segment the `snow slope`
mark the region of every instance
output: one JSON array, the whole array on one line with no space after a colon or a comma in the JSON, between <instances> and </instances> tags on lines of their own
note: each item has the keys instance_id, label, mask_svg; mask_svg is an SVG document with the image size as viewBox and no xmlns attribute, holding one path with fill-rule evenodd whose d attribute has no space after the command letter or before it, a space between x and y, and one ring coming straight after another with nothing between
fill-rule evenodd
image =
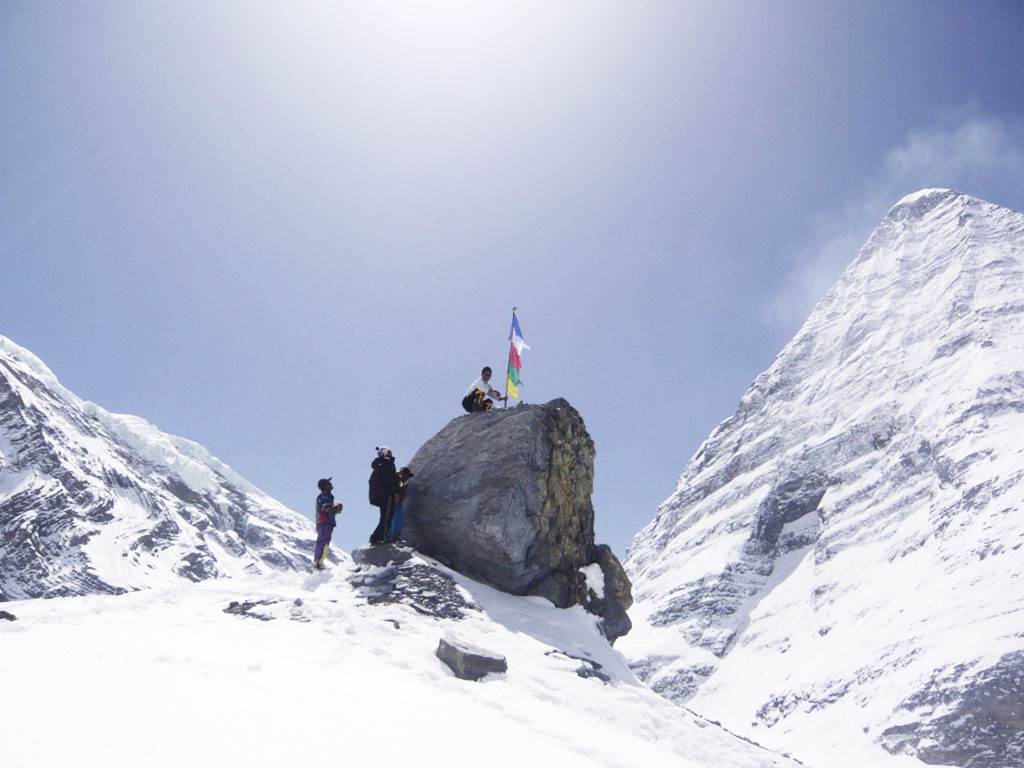
<instances>
[{"instance_id":1,"label":"snow slope","mask_svg":"<svg viewBox=\"0 0 1024 768\"><path fill-rule=\"evenodd\" d=\"M196 443L164 433L140 418L109 413L63 388L52 373L36 356L0 335L0 600L44 596L118 592L187 580L302 568L311 560L310 521L262 493Z\"/></svg>"},{"instance_id":2,"label":"snow slope","mask_svg":"<svg viewBox=\"0 0 1024 768\"><path fill-rule=\"evenodd\" d=\"M538 767L796 768L796 763L757 747L672 704L636 681L622 657L601 638L595 618L578 607L561 611L542 598L513 597L465 579L421 557L408 562L410 580L421 583L430 572L453 578L466 604L461 617L432 615L412 598L375 604L372 591L352 583L373 580L388 568L356 565L346 555L338 567L313 576L279 572L259 577L220 579L124 594L9 602L4 606L17 620L0 622L0 677L7 693L0 701L0 741L5 765L74 765L82 768L132 766L253 766L298 764ZM506 656L509 670L474 683L458 679L433 655L441 637L454 637ZM578 675L583 658L608 676L608 681ZM233 601L252 605L249 616L224 612Z\"/></svg>"},{"instance_id":3,"label":"snow slope","mask_svg":"<svg viewBox=\"0 0 1024 768\"><path fill-rule=\"evenodd\" d=\"M819 765L902 765L909 755L933 764L1018 768L1024 763L1024 433L1024 215L950 191L925 190L900 200L774 363L745 393L735 414L712 433L686 467L675 492L633 541L624 564L634 585L633 632L618 645L652 687L750 737Z\"/></svg>"}]
</instances>

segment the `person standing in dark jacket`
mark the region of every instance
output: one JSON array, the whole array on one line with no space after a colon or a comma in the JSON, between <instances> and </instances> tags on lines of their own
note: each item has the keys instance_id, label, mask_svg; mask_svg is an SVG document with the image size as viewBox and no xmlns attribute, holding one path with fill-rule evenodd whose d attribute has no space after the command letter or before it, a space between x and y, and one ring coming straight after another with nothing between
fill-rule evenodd
<instances>
[{"instance_id":1,"label":"person standing in dark jacket","mask_svg":"<svg viewBox=\"0 0 1024 768\"><path fill-rule=\"evenodd\" d=\"M374 545L384 543L387 539L393 516L395 503L400 501L400 487L393 454L387 446L378 446L377 457L371 464L372 471L369 480L369 502L380 509L380 520L370 537L370 543Z\"/></svg>"},{"instance_id":2,"label":"person standing in dark jacket","mask_svg":"<svg viewBox=\"0 0 1024 768\"><path fill-rule=\"evenodd\" d=\"M342 509L342 503L334 501L331 477L318 480L318 488L321 492L316 499L315 515L317 532L317 539L314 554L313 567L318 570L322 569L336 523L336 516Z\"/></svg>"}]
</instances>

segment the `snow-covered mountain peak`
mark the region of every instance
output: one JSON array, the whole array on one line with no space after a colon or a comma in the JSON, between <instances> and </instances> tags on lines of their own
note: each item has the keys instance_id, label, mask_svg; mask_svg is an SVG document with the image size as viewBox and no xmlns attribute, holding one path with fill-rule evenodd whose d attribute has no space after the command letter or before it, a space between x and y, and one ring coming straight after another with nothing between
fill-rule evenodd
<instances>
[{"instance_id":1,"label":"snow-covered mountain peak","mask_svg":"<svg viewBox=\"0 0 1024 768\"><path fill-rule=\"evenodd\" d=\"M4 336L0 334L0 359L4 359L8 365L15 364L54 392L58 393L70 402L77 404L83 403L80 399L60 385L58 379L48 366L35 354Z\"/></svg>"},{"instance_id":2,"label":"snow-covered mountain peak","mask_svg":"<svg viewBox=\"0 0 1024 768\"><path fill-rule=\"evenodd\" d=\"M888 215L892 215L895 210L905 206L917 207L923 204L926 208L931 203L940 201L951 196L956 196L959 194L950 189L942 188L926 188L907 195L896 203L890 211Z\"/></svg>"},{"instance_id":3,"label":"snow-covered mountain peak","mask_svg":"<svg viewBox=\"0 0 1024 768\"><path fill-rule=\"evenodd\" d=\"M0 340L0 599L120 591L168 583L179 579L198 580L237 573L304 567L309 558L311 522L283 507L194 442L164 433L141 418L111 413L70 393L39 358L6 338Z\"/></svg>"},{"instance_id":4,"label":"snow-covered mountain peak","mask_svg":"<svg viewBox=\"0 0 1024 768\"><path fill-rule=\"evenodd\" d=\"M803 327L745 393L735 414L716 428L684 470L676 490L632 544L625 563L635 586L634 633L622 641L654 688L799 756L800 739L827 728L848 755L862 742L941 763L962 751L999 755L980 765L1000 766L1015 747L1009 717L978 708L974 698L995 679L1010 698L1023 696L1024 644L1018 629L1024 619L1024 594L1015 575L1024 569L1024 447L1024 215L948 190L924 190L895 205L842 276L815 308Z\"/></svg>"}]
</instances>

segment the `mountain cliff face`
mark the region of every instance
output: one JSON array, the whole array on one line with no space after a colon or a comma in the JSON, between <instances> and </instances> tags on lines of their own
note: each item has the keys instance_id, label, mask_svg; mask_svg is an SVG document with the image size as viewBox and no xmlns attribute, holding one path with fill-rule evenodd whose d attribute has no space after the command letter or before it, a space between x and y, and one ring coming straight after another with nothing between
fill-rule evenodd
<instances>
[{"instance_id":1,"label":"mountain cliff face","mask_svg":"<svg viewBox=\"0 0 1024 768\"><path fill-rule=\"evenodd\" d=\"M1000 767L1021 765L1024 742L1024 328L1024 215L945 190L925 190L897 204L791 342L743 396L736 412L713 432L686 467L675 491L631 545L625 563L634 586L633 633L620 645L653 688L753 738L817 764L883 764L888 753L936 764Z\"/></svg>"},{"instance_id":2,"label":"mountain cliff face","mask_svg":"<svg viewBox=\"0 0 1024 768\"><path fill-rule=\"evenodd\" d=\"M220 576L305 568L311 556L310 522L262 493L195 443L163 433L141 419L109 413L67 391L36 356L0 336L0 600L100 593L116 593L183 580L198 581Z\"/></svg>"}]
</instances>

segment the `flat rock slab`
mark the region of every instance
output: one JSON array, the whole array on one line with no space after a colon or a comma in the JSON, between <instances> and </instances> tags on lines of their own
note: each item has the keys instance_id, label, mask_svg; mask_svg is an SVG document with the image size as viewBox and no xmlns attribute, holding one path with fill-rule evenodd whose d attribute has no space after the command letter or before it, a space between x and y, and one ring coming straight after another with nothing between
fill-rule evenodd
<instances>
[{"instance_id":1,"label":"flat rock slab","mask_svg":"<svg viewBox=\"0 0 1024 768\"><path fill-rule=\"evenodd\" d=\"M460 679L476 681L491 673L503 673L507 671L507 663L505 657L492 652L451 637L440 639L438 648L435 653L453 672Z\"/></svg>"},{"instance_id":2,"label":"flat rock slab","mask_svg":"<svg viewBox=\"0 0 1024 768\"><path fill-rule=\"evenodd\" d=\"M352 551L351 555L354 561L361 565L381 567L391 564L399 565L411 559L412 553L409 549L392 544L383 544L379 545L371 545L359 547Z\"/></svg>"}]
</instances>

